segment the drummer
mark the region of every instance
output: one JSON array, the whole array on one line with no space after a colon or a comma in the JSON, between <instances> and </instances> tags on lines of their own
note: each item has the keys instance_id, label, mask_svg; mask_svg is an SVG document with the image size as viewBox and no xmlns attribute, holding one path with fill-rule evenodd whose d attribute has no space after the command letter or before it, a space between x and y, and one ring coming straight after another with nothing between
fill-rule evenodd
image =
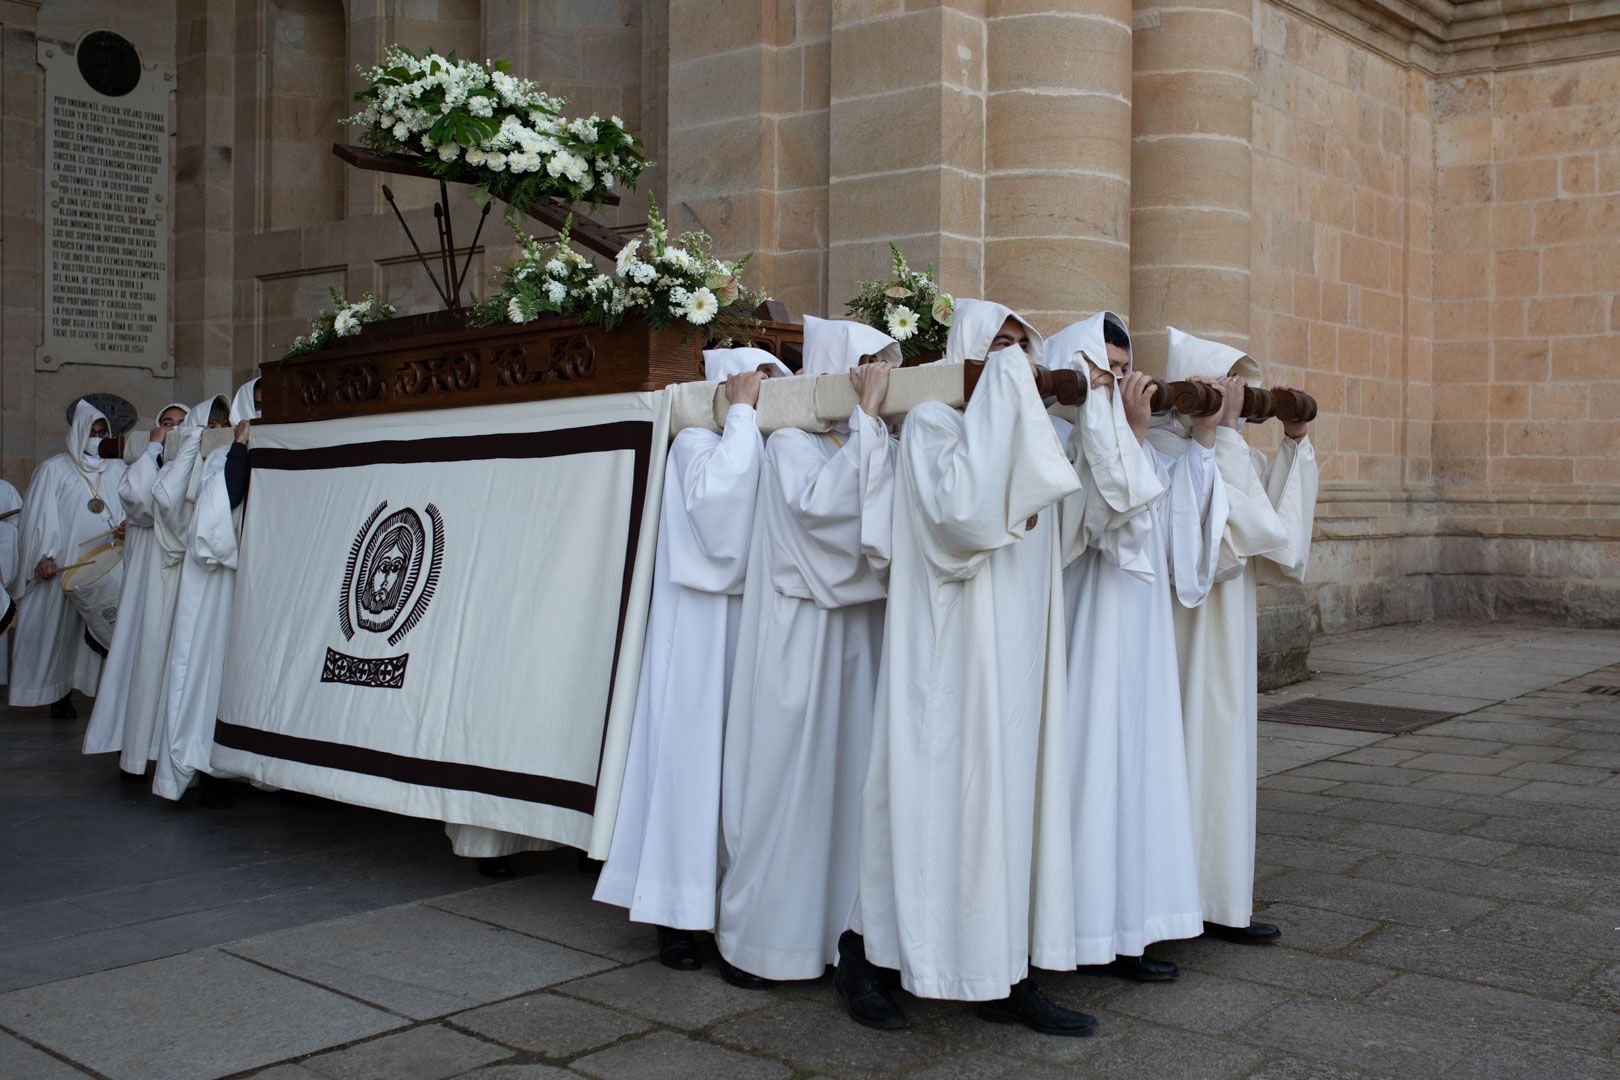
<instances>
[{"instance_id":1,"label":"drummer","mask_svg":"<svg viewBox=\"0 0 1620 1080\"><path fill-rule=\"evenodd\" d=\"M86 626L55 580L59 573L122 530L124 514L118 491L125 469L122 461L101 459L98 443L110 433L106 416L82 399L75 406L66 439L66 450L49 458L38 467L29 483L20 517L21 547L17 587L17 623L9 701L12 706L50 705L53 719L73 719L78 716L70 697L72 688L93 696L97 689L102 659L86 642Z\"/></svg>"}]
</instances>

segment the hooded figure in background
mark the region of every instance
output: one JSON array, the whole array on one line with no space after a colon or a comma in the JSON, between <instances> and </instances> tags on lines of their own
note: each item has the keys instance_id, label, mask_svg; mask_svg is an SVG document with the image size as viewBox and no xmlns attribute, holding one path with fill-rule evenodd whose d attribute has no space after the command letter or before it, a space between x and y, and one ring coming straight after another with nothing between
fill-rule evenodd
<instances>
[{"instance_id":1,"label":"hooded figure in background","mask_svg":"<svg viewBox=\"0 0 1620 1080\"><path fill-rule=\"evenodd\" d=\"M891 337L865 324L805 317L803 375L850 377L860 399L845 425L824 434L784 428L768 437L756 503L725 732L722 811L724 859L716 937L724 976L735 985L759 988L770 980L817 979L834 958L838 935L847 927L855 897L859 805L871 739L872 711L883 629L895 444L878 413L891 365L899 365L899 346Z\"/></svg>"},{"instance_id":2,"label":"hooded figure in background","mask_svg":"<svg viewBox=\"0 0 1620 1080\"><path fill-rule=\"evenodd\" d=\"M1032 863L1038 818L1067 807L1049 804L1036 779L1046 737L1061 717L1065 679L1064 636L1056 504L1080 487L1039 395L1030 368L1042 359L1042 338L1008 308L982 300L957 301L943 362L984 364L971 399L961 412L936 402L912 408L902 429L893 513L888 615L860 834L860 895L852 930L840 940L835 987L855 1021L884 1030L907 1024L876 971L897 967L904 987L916 996L980 1002L980 1017L1058 1035L1085 1035L1095 1028L1095 1019L1053 1004L1028 977L1032 917Z\"/></svg>"},{"instance_id":3,"label":"hooded figure in background","mask_svg":"<svg viewBox=\"0 0 1620 1080\"><path fill-rule=\"evenodd\" d=\"M11 594L19 580L20 544L17 521L22 505L22 497L9 482L0 480L0 687L9 683L10 631L16 616L15 602Z\"/></svg>"},{"instance_id":4,"label":"hooded figure in background","mask_svg":"<svg viewBox=\"0 0 1620 1080\"><path fill-rule=\"evenodd\" d=\"M1201 606L1176 605L1174 613L1188 772L1205 931L1238 943L1265 943L1281 936L1275 926L1252 922L1257 776L1257 580L1303 583L1313 526L1318 480L1316 457L1304 423L1284 423L1283 440L1271 461L1244 441L1238 407L1225 409L1215 433L1214 458L1230 509L1222 539L1214 586ZM1224 381L1228 403L1262 378L1259 365L1239 349L1169 328L1168 377L1173 380L1195 377ZM1178 457L1188 453L1190 421L1173 413L1148 433L1149 444L1165 455Z\"/></svg>"},{"instance_id":5,"label":"hooded figure in background","mask_svg":"<svg viewBox=\"0 0 1620 1080\"><path fill-rule=\"evenodd\" d=\"M722 433L691 426L675 435L667 460L648 628L624 780L610 851L599 876L594 899L629 909L630 919L659 927L661 962L682 971L701 967L701 955L692 932L714 930L718 887L722 754L727 706L764 444L758 429L756 410L762 378L792 375L773 355L755 347L704 350L706 379L724 384L729 404Z\"/></svg>"},{"instance_id":6,"label":"hooded figure in background","mask_svg":"<svg viewBox=\"0 0 1620 1080\"><path fill-rule=\"evenodd\" d=\"M1119 317L1106 311L1059 334L1073 350L1064 360L1087 375L1091 388L1068 440L1069 453L1086 488L1063 507L1064 583L1069 668L1063 757L1043 760L1043 787L1066 789L1070 804L1067 817L1041 836L1036 871L1037 893L1049 902L1068 891L1068 925L1044 921L1031 941L1035 964L1052 969L1099 966L1126 978L1164 982L1177 976L1175 966L1146 958L1144 948L1155 941L1196 936L1201 926L1177 689L1171 591L1189 606L1199 603L1210 584L1226 504L1215 483L1212 454L1202 440L1186 459L1164 457L1142 443L1150 420L1151 384L1133 369L1128 333ZM1204 421L1202 439L1213 441L1213 421Z\"/></svg>"},{"instance_id":7,"label":"hooded figure in background","mask_svg":"<svg viewBox=\"0 0 1620 1080\"><path fill-rule=\"evenodd\" d=\"M110 542L125 516L117 490L126 470L123 462L99 457L99 442L110 432L106 418L85 400L77 401L62 452L49 458L38 467L28 487L20 520L21 549L15 593L18 609L9 702L14 706L52 705L52 718L69 719L78 716L68 696L73 688L93 697L100 679L101 657L86 641L86 625L59 585L59 568L72 565L99 546Z\"/></svg>"},{"instance_id":8,"label":"hooded figure in background","mask_svg":"<svg viewBox=\"0 0 1620 1080\"><path fill-rule=\"evenodd\" d=\"M155 749L157 698L173 605L164 601L163 554L156 531L156 486L163 469L173 464L162 459L166 434L198 423L198 410L174 401L161 409L141 457L128 466L117 491L126 514L123 583L118 602L119 616L103 667L99 688L82 746L83 754L120 752L120 772L135 777L143 776ZM139 681L143 691L138 697L132 692Z\"/></svg>"},{"instance_id":9,"label":"hooded figure in background","mask_svg":"<svg viewBox=\"0 0 1620 1080\"><path fill-rule=\"evenodd\" d=\"M163 684L159 694L160 720L153 789L158 796L178 801L196 778L201 784L200 804L212 808L229 806L229 797L209 771L228 636L241 525L241 497L246 488L231 482L232 462L240 463L245 478L247 422L257 417L255 378L237 390L228 417L237 427L237 439L228 446L219 448L191 468L185 495L189 512Z\"/></svg>"}]
</instances>

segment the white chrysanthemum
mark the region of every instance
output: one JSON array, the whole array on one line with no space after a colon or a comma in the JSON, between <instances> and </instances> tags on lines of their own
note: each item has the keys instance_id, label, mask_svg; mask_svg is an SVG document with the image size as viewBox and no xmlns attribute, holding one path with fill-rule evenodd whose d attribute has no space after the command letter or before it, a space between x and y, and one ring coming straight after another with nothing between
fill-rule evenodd
<instances>
[{"instance_id":1,"label":"white chrysanthemum","mask_svg":"<svg viewBox=\"0 0 1620 1080\"><path fill-rule=\"evenodd\" d=\"M628 273L630 267L636 262L640 246L640 240L632 240L623 247L617 254L615 259L617 272L622 276Z\"/></svg>"},{"instance_id":2,"label":"white chrysanthemum","mask_svg":"<svg viewBox=\"0 0 1620 1080\"><path fill-rule=\"evenodd\" d=\"M408 138L410 133L409 129L405 123L402 121L396 123L392 129L392 135L397 139L403 141Z\"/></svg>"},{"instance_id":3,"label":"white chrysanthemum","mask_svg":"<svg viewBox=\"0 0 1620 1080\"><path fill-rule=\"evenodd\" d=\"M637 283L643 285L649 284L658 276L657 269L649 263L637 262L630 270L628 276Z\"/></svg>"},{"instance_id":4,"label":"white chrysanthemum","mask_svg":"<svg viewBox=\"0 0 1620 1080\"><path fill-rule=\"evenodd\" d=\"M467 109L473 116L481 118L490 118L493 114L493 106L491 100L484 96L479 96L468 99Z\"/></svg>"},{"instance_id":5,"label":"white chrysanthemum","mask_svg":"<svg viewBox=\"0 0 1620 1080\"><path fill-rule=\"evenodd\" d=\"M544 268L547 273L554 277L560 277L565 275L567 269L561 259L553 257L544 264Z\"/></svg>"},{"instance_id":6,"label":"white chrysanthemum","mask_svg":"<svg viewBox=\"0 0 1620 1080\"><path fill-rule=\"evenodd\" d=\"M545 289L548 299L555 304L561 304L567 296L568 291L566 285L559 281L552 281L547 284Z\"/></svg>"},{"instance_id":7,"label":"white chrysanthemum","mask_svg":"<svg viewBox=\"0 0 1620 1080\"><path fill-rule=\"evenodd\" d=\"M690 301L691 293L686 289L679 286L675 286L670 289L668 295L671 306L679 309L685 307Z\"/></svg>"},{"instance_id":8,"label":"white chrysanthemum","mask_svg":"<svg viewBox=\"0 0 1620 1080\"><path fill-rule=\"evenodd\" d=\"M692 268L695 260L684 248L674 245L668 245L660 258L666 264L683 270Z\"/></svg>"},{"instance_id":9,"label":"white chrysanthemum","mask_svg":"<svg viewBox=\"0 0 1620 1080\"><path fill-rule=\"evenodd\" d=\"M687 321L695 325L705 325L713 319L719 308L718 300L714 293L706 287L700 287L692 292L684 308L683 314Z\"/></svg>"},{"instance_id":10,"label":"white chrysanthemum","mask_svg":"<svg viewBox=\"0 0 1620 1080\"><path fill-rule=\"evenodd\" d=\"M488 152L480 147L473 146L466 149L465 160L469 165L478 166L482 166L489 156Z\"/></svg>"},{"instance_id":11,"label":"white chrysanthemum","mask_svg":"<svg viewBox=\"0 0 1620 1080\"><path fill-rule=\"evenodd\" d=\"M916 334L918 326L918 315L906 305L894 305L887 310L887 323L890 336L899 341L905 341Z\"/></svg>"},{"instance_id":12,"label":"white chrysanthemum","mask_svg":"<svg viewBox=\"0 0 1620 1080\"><path fill-rule=\"evenodd\" d=\"M437 147L437 154L441 161L450 162L455 161L460 153L460 146L452 141L447 143L441 144Z\"/></svg>"},{"instance_id":13,"label":"white chrysanthemum","mask_svg":"<svg viewBox=\"0 0 1620 1080\"><path fill-rule=\"evenodd\" d=\"M493 152L486 157L486 167L494 171L503 171L506 166L507 159L505 153Z\"/></svg>"},{"instance_id":14,"label":"white chrysanthemum","mask_svg":"<svg viewBox=\"0 0 1620 1080\"><path fill-rule=\"evenodd\" d=\"M333 330L339 336L349 336L357 332L360 326L359 320L347 310L338 314L334 319Z\"/></svg>"}]
</instances>

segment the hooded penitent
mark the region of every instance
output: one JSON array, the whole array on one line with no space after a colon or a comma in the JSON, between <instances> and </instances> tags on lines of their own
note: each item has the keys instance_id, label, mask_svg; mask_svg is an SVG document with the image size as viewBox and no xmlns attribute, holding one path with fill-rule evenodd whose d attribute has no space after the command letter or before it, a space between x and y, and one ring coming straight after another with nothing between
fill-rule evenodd
<instances>
[{"instance_id":1,"label":"hooded penitent","mask_svg":"<svg viewBox=\"0 0 1620 1080\"><path fill-rule=\"evenodd\" d=\"M902 362L901 350L898 342L887 334L866 324L848 320L827 320L807 315L804 319L804 355L801 374L808 375L838 374L857 367L863 357L870 356L898 367Z\"/></svg>"},{"instance_id":2,"label":"hooded penitent","mask_svg":"<svg viewBox=\"0 0 1620 1080\"><path fill-rule=\"evenodd\" d=\"M1082 534L1072 542L1072 550L1078 552L1115 532L1128 519L1138 516L1166 490L1127 423L1120 394L1114 388L1087 394L1069 438L1069 452L1082 481L1084 505L1078 523ZM1104 327L1109 320L1125 331L1124 321L1113 312L1103 312L1061 330L1047 345L1053 366L1073 368L1089 381L1092 367L1110 371ZM1134 553L1121 564L1121 569L1144 576L1152 576L1151 561L1138 543L1107 544L1105 554L1117 559L1127 552Z\"/></svg>"},{"instance_id":3,"label":"hooded penitent","mask_svg":"<svg viewBox=\"0 0 1620 1080\"><path fill-rule=\"evenodd\" d=\"M1045 354L1044 341L1037 331L1011 309L998 303L976 299L964 299L955 302L943 363L984 362L988 357L993 340L1008 318L1015 319L1026 331L1030 343L1026 355L1029 362L1038 365L1042 364Z\"/></svg>"},{"instance_id":4,"label":"hooded penitent","mask_svg":"<svg viewBox=\"0 0 1620 1080\"><path fill-rule=\"evenodd\" d=\"M254 378L238 388L232 400L230 408L230 421L233 426L241 421L259 418L260 414L254 403L254 391L260 379ZM203 423L206 424L206 416Z\"/></svg>"},{"instance_id":5,"label":"hooded penitent","mask_svg":"<svg viewBox=\"0 0 1620 1080\"><path fill-rule=\"evenodd\" d=\"M708 349L703 351L706 380L716 382L725 380L734 375L755 371L763 364L774 367L776 376L789 376L793 373L774 355L763 349L752 347Z\"/></svg>"},{"instance_id":6,"label":"hooded penitent","mask_svg":"<svg viewBox=\"0 0 1620 1080\"><path fill-rule=\"evenodd\" d=\"M78 470L86 475L101 473L106 465L99 453L99 439L92 436L91 431L97 420L106 422L106 416L83 399L76 403L65 441L68 455Z\"/></svg>"},{"instance_id":7,"label":"hooded penitent","mask_svg":"<svg viewBox=\"0 0 1620 1080\"><path fill-rule=\"evenodd\" d=\"M1168 344L1167 381L1182 381L1196 376L1215 380L1230 374L1242 376L1251 387L1260 385L1262 378L1261 366L1251 357L1235 347L1219 342L1197 337L1172 327L1167 327ZM1188 419L1172 412L1169 419L1157 426L1173 426L1182 436L1190 436L1191 425Z\"/></svg>"}]
</instances>

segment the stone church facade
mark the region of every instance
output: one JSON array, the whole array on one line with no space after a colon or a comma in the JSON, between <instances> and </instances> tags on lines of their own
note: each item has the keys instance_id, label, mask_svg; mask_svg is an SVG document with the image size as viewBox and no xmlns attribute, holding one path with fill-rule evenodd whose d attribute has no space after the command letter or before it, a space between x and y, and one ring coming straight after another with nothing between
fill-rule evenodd
<instances>
[{"instance_id":1,"label":"stone church facade","mask_svg":"<svg viewBox=\"0 0 1620 1080\"><path fill-rule=\"evenodd\" d=\"M650 190L677 226L707 228L727 254L755 251L748 275L798 314L839 314L856 281L883 275L888 242L937 269L947 291L1006 301L1048 331L1105 306L1131 318L1143 367L1162 367L1166 323L1248 348L1274 381L1306 385L1323 406L1314 431L1324 475L1309 591L1268 596L1266 638L1284 663L1311 632L1441 615L1489 618L1528 613L1615 624L1620 614L1620 0L148 0L0 0L2 48L0 472L19 486L59 441L64 406L83 391L111 390L143 409L228 389L285 348L334 286L352 298L371 289L409 314L439 303L381 195L381 177L349 170L330 154L358 76L392 42L501 58L584 110L618 114L643 135L656 166L606 219L629 228L643 221ZM121 33L171 91L170 368L160 371L78 364L42 370L46 124L41 49L69 49L95 29ZM390 179L417 236L433 236L430 182ZM513 250L493 214L472 263L477 281ZM469 196L452 197L465 238L476 215ZM1250 433L1265 448L1278 436L1273 425Z\"/></svg>"}]
</instances>

